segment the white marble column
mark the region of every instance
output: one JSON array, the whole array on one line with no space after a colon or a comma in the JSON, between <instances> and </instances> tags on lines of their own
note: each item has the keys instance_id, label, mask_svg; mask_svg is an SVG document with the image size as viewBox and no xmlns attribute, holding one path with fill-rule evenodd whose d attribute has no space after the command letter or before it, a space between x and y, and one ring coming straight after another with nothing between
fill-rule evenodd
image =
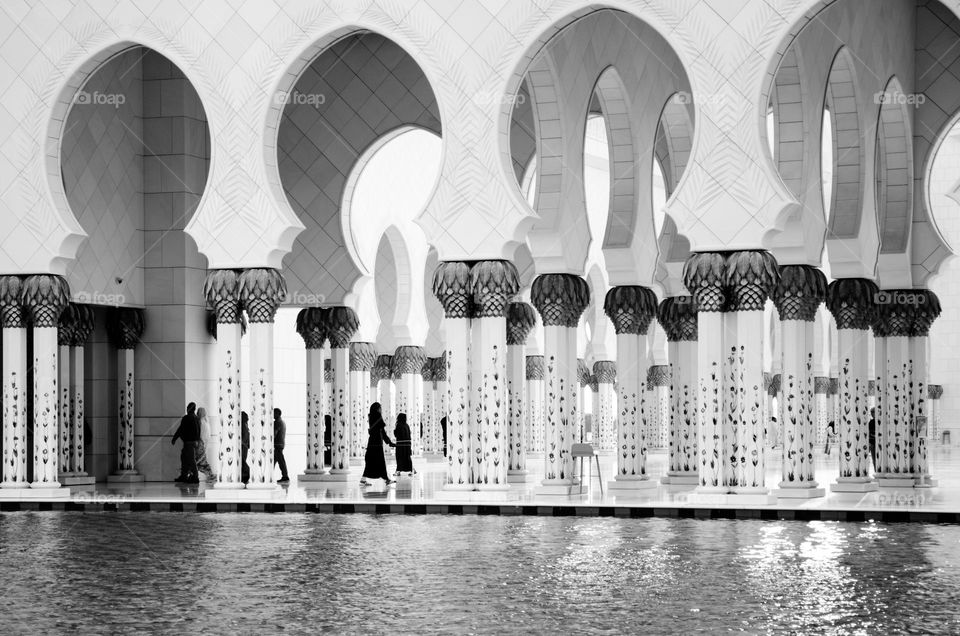
<instances>
[{"instance_id":1,"label":"white marble column","mask_svg":"<svg viewBox=\"0 0 960 636\"><path fill-rule=\"evenodd\" d=\"M599 360L594 362L593 373L596 383L595 401L593 403L593 419L595 430L599 430L599 450L606 452L614 452L617 446L617 430L616 432L618 410L616 390L615 385L617 377L617 363L609 360Z\"/></svg>"},{"instance_id":2,"label":"white marble column","mask_svg":"<svg viewBox=\"0 0 960 636\"><path fill-rule=\"evenodd\" d=\"M686 262L684 272L684 284L693 296L697 312L698 345L697 350L697 421L699 455L698 466L699 483L696 491L709 495L728 492L728 487L724 482L724 467L727 455L724 425L726 399L724 393L724 373L726 354L724 343L724 312L727 302L724 286L725 258L721 253L693 253Z\"/></svg>"},{"instance_id":3,"label":"white marble column","mask_svg":"<svg viewBox=\"0 0 960 636\"><path fill-rule=\"evenodd\" d=\"M421 371L422 386L421 394L422 398L423 451L425 456L436 457L440 446L439 437L439 429L436 416L436 383L434 379L434 370L437 358L428 356Z\"/></svg>"},{"instance_id":4,"label":"white marble column","mask_svg":"<svg viewBox=\"0 0 960 636\"><path fill-rule=\"evenodd\" d=\"M381 354L377 356L372 373L378 377L378 398L381 405L381 413L388 430L392 430L392 426L395 421L395 409L396 387L393 375L393 354ZM361 458L364 452L362 449L358 451Z\"/></svg>"},{"instance_id":5,"label":"white marble column","mask_svg":"<svg viewBox=\"0 0 960 636\"><path fill-rule=\"evenodd\" d=\"M21 301L22 280L16 276L0 276L0 320L3 342L2 355L3 409L3 466L1 487L9 490L27 488L27 450L26 446L27 432L27 339L26 320Z\"/></svg>"},{"instance_id":6,"label":"white marble column","mask_svg":"<svg viewBox=\"0 0 960 636\"><path fill-rule=\"evenodd\" d=\"M527 362L525 351L527 337L536 323L536 313L533 307L527 303L515 302L509 305L507 311L507 402L508 424L508 482L525 482L531 477L527 467L527 422L529 411L526 372Z\"/></svg>"},{"instance_id":7,"label":"white marble column","mask_svg":"<svg viewBox=\"0 0 960 636\"><path fill-rule=\"evenodd\" d=\"M239 279L240 298L249 320L249 370L250 384L249 421L250 443L247 460L250 471L250 478L247 485L248 489L272 490L277 488L275 472L273 380L274 376L274 319L278 308L286 296L286 285L283 277L278 270L270 268L251 268L243 271Z\"/></svg>"},{"instance_id":8,"label":"white marble column","mask_svg":"<svg viewBox=\"0 0 960 636\"><path fill-rule=\"evenodd\" d=\"M593 398L593 389L592 385L594 378L585 360L581 358L577 360L577 378L578 384L576 409L577 415L574 428L574 443L586 442L585 421L587 397ZM594 447L599 447L600 432L595 412L594 414L592 431Z\"/></svg>"},{"instance_id":9,"label":"white marble column","mask_svg":"<svg viewBox=\"0 0 960 636\"><path fill-rule=\"evenodd\" d=\"M870 475L871 455L869 435L870 406L868 400L868 392L871 382L869 366L869 330L874 314L874 298L877 293L877 286L869 279L836 279L828 285L826 303L837 324L838 394L839 408L836 423L838 439L839 473L836 483L831 484L831 490L838 492L866 492L878 489ZM817 378L815 389L817 396L817 410L821 408L821 396L824 410L828 412L829 378ZM879 437L879 421L876 428Z\"/></svg>"},{"instance_id":10,"label":"white marble column","mask_svg":"<svg viewBox=\"0 0 960 636\"><path fill-rule=\"evenodd\" d=\"M910 297L915 301L910 341L913 362L912 403L912 450L911 463L915 480L915 487L929 487L937 484L930 475L927 447L933 425L931 402L929 398L929 331L932 324L941 313L940 301L936 294L928 290L916 290Z\"/></svg>"},{"instance_id":11,"label":"white marble column","mask_svg":"<svg viewBox=\"0 0 960 636\"><path fill-rule=\"evenodd\" d=\"M663 448L669 448L669 436L671 401L671 386L670 369L668 365L655 365L648 368L647 381L648 396L647 405L648 420L651 424L651 438L648 442L648 447Z\"/></svg>"},{"instance_id":12,"label":"white marble column","mask_svg":"<svg viewBox=\"0 0 960 636\"><path fill-rule=\"evenodd\" d=\"M216 367L213 371L216 375L219 422L219 450L216 471L217 479L214 490L230 490L243 489L241 459L241 405L240 386L242 318L239 289L239 276L235 270L210 270L207 275L204 290L208 305L215 309L217 325Z\"/></svg>"},{"instance_id":13,"label":"white marble column","mask_svg":"<svg viewBox=\"0 0 960 636\"><path fill-rule=\"evenodd\" d=\"M814 458L816 438L816 426L814 372L815 319L820 304L825 298L827 285L825 275L816 267L805 265L785 265L780 268L780 281L773 294L779 317L782 346L778 348L781 358L781 379L778 400L782 447L781 480L776 494L781 497L796 498L822 497L826 491L816 483Z\"/></svg>"},{"instance_id":14,"label":"white marble column","mask_svg":"<svg viewBox=\"0 0 960 636\"><path fill-rule=\"evenodd\" d=\"M393 357L394 377L398 378L396 382L396 395L394 420L387 423L387 430L392 431L396 421L396 416L402 413L406 414L407 421L411 435L411 450L414 457L422 457L421 423L419 415L421 408L418 398L419 392L418 388L422 383L422 368L426 360L426 355L422 346L405 345L397 347Z\"/></svg>"},{"instance_id":15,"label":"white marble column","mask_svg":"<svg viewBox=\"0 0 960 636\"><path fill-rule=\"evenodd\" d=\"M910 339L913 320L913 306L903 300L905 292L890 290L878 294L878 310L874 324L874 330L877 341L877 368L881 369L880 358L884 361L878 389L880 397L878 410L882 435L878 430L878 457L881 464L876 476L881 487L912 487L914 482L911 455L913 406L911 400L913 377L913 363Z\"/></svg>"},{"instance_id":16,"label":"white marble column","mask_svg":"<svg viewBox=\"0 0 960 636\"><path fill-rule=\"evenodd\" d=\"M526 419L527 423L527 451L531 454L542 455L544 448L544 429L543 425L544 405L543 379L544 373L544 359L542 355L526 356L526 363L525 367L528 403Z\"/></svg>"},{"instance_id":17,"label":"white marble column","mask_svg":"<svg viewBox=\"0 0 960 636\"><path fill-rule=\"evenodd\" d=\"M644 286L615 286L607 292L604 302L604 311L614 326L617 344L618 400L618 410L616 440L616 473L613 481L609 483L610 490L630 490L652 488L656 486L656 482L649 479L646 466L648 445L647 440L646 383L650 357L647 345L648 328L657 311L657 300L653 291Z\"/></svg>"},{"instance_id":18,"label":"white marble column","mask_svg":"<svg viewBox=\"0 0 960 636\"><path fill-rule=\"evenodd\" d=\"M571 446L575 440L575 429L579 414L577 409L579 386L577 375L577 329L580 317L589 302L590 290L584 278L570 274L542 274L534 280L531 297L544 326L544 421L545 433L544 466L545 478L538 492L546 494L570 495L576 482L571 454Z\"/></svg>"},{"instance_id":19,"label":"white marble column","mask_svg":"<svg viewBox=\"0 0 960 636\"><path fill-rule=\"evenodd\" d=\"M298 476L298 483L319 481L318 476L327 473L324 461L325 407L323 386L324 382L323 355L323 347L326 340L326 323L323 309L319 307L302 308L297 316L296 323L297 332L304 339L306 363L305 367L306 401L305 409L306 417L306 465L304 473Z\"/></svg>"},{"instance_id":20,"label":"white marble column","mask_svg":"<svg viewBox=\"0 0 960 636\"><path fill-rule=\"evenodd\" d=\"M667 475L660 481L665 484L678 485L696 485L699 481L698 468L696 414L697 372L697 315L692 296L667 297L660 303L657 315L659 323L666 333L668 348L670 386L669 461Z\"/></svg>"},{"instance_id":21,"label":"white marble column","mask_svg":"<svg viewBox=\"0 0 960 636\"><path fill-rule=\"evenodd\" d=\"M446 425L449 426L449 411L447 373L446 355L444 354L435 359L435 364L433 372L436 385L435 410L435 418L437 423L436 436L437 434L438 452L445 459L448 455L448 447L443 434L443 428L444 424L441 420L446 416L448 419Z\"/></svg>"},{"instance_id":22,"label":"white marble column","mask_svg":"<svg viewBox=\"0 0 960 636\"><path fill-rule=\"evenodd\" d=\"M337 306L326 309L326 329L330 344L331 372L332 376L331 389L332 400L331 411L331 469L321 479L325 481L347 481L351 472L350 466L351 386L349 380L350 356L350 342L359 327L359 320L353 309L343 306Z\"/></svg>"},{"instance_id":23,"label":"white marble column","mask_svg":"<svg viewBox=\"0 0 960 636\"><path fill-rule=\"evenodd\" d=\"M509 413L507 407L507 307L510 299L519 289L518 273L513 263L503 260L486 260L474 264L470 271L470 282L475 310L472 323L471 352L475 374L470 378L473 389L472 399L476 415L475 426L476 437L479 447L476 481L477 489L483 491L501 491L510 489L507 478L509 461Z\"/></svg>"},{"instance_id":24,"label":"white marble column","mask_svg":"<svg viewBox=\"0 0 960 636\"><path fill-rule=\"evenodd\" d=\"M928 437L928 441L936 444L940 443L942 427L941 402L943 391L943 385L939 384L928 384L927 414L928 420L927 425Z\"/></svg>"},{"instance_id":25,"label":"white marble column","mask_svg":"<svg viewBox=\"0 0 960 636\"><path fill-rule=\"evenodd\" d=\"M72 321L69 354L61 358L61 368L66 363L68 367L69 419L67 430L67 451L60 480L62 484L70 486L95 484L95 478L87 474L85 468L84 441L85 404L84 395L84 355L85 345L94 327L93 311L88 305L71 304Z\"/></svg>"},{"instance_id":26,"label":"white marble column","mask_svg":"<svg viewBox=\"0 0 960 636\"><path fill-rule=\"evenodd\" d=\"M370 374L378 356L373 343L367 342L352 342L348 345L350 350L349 367L349 380L351 396L350 405L350 452L351 458L362 458L365 452L368 430L368 416L372 403L370 387ZM392 430L389 422L386 430Z\"/></svg>"},{"instance_id":27,"label":"white marble column","mask_svg":"<svg viewBox=\"0 0 960 636\"><path fill-rule=\"evenodd\" d=\"M57 384L59 389L58 404L58 444L59 450L57 479L62 485L66 485L65 480L72 475L70 462L72 414L71 410L70 361L70 354L73 342L73 329L76 318L73 305L69 302L64 308L59 317L57 334L59 367Z\"/></svg>"},{"instance_id":28,"label":"white marble column","mask_svg":"<svg viewBox=\"0 0 960 636\"><path fill-rule=\"evenodd\" d=\"M21 302L31 321L33 330L33 420L34 430L33 479L29 488L42 490L45 495L62 496L69 493L68 489L58 492L62 485L58 482L59 444L58 415L58 397L60 393L58 383L59 360L58 341L58 319L69 299L69 290L66 282L62 277L53 275L36 275L25 278L21 291Z\"/></svg>"},{"instance_id":29,"label":"white marble column","mask_svg":"<svg viewBox=\"0 0 960 636\"><path fill-rule=\"evenodd\" d=\"M439 263L434 275L433 291L445 309L445 320L443 324L445 351L446 402L441 415L447 417L448 466L444 490L474 490L472 478L473 442L470 429L471 411L470 379L472 294L470 288L470 269L468 263L452 261Z\"/></svg>"}]
</instances>

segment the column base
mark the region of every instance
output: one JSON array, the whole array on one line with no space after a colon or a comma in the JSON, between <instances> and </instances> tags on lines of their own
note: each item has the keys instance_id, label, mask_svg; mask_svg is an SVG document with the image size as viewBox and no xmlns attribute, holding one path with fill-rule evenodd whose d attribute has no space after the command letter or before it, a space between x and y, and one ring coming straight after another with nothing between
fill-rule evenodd
<instances>
[{"instance_id":1,"label":"column base","mask_svg":"<svg viewBox=\"0 0 960 636\"><path fill-rule=\"evenodd\" d=\"M208 493L214 490L219 492L228 491L236 491L245 490L245 485L239 481L237 482L215 482L211 488L204 491Z\"/></svg>"},{"instance_id":2,"label":"column base","mask_svg":"<svg viewBox=\"0 0 960 636\"><path fill-rule=\"evenodd\" d=\"M312 476L314 477L308 481L313 483L320 482L333 482L344 483L350 481L354 475L347 469L332 469L327 473Z\"/></svg>"},{"instance_id":3,"label":"column base","mask_svg":"<svg viewBox=\"0 0 960 636\"><path fill-rule=\"evenodd\" d=\"M778 498L801 499L807 499L823 497L826 495L826 488L818 487L815 482L808 486L789 486L781 481L780 487L771 491L771 494Z\"/></svg>"},{"instance_id":4,"label":"column base","mask_svg":"<svg viewBox=\"0 0 960 636\"><path fill-rule=\"evenodd\" d=\"M930 488L939 486L938 480L934 479L928 475L921 475L915 479L915 488Z\"/></svg>"},{"instance_id":5,"label":"column base","mask_svg":"<svg viewBox=\"0 0 960 636\"><path fill-rule=\"evenodd\" d=\"M842 493L863 493L877 491L879 487L876 481L869 478L861 477L838 477L836 482L830 485L831 492Z\"/></svg>"},{"instance_id":6,"label":"column base","mask_svg":"<svg viewBox=\"0 0 960 636\"><path fill-rule=\"evenodd\" d=\"M485 484L481 483L476 485L476 491L483 492L508 492L511 488L508 483L496 484Z\"/></svg>"},{"instance_id":7,"label":"column base","mask_svg":"<svg viewBox=\"0 0 960 636\"><path fill-rule=\"evenodd\" d=\"M144 476L135 470L120 470L108 476L107 481L109 483L137 483L144 482L145 480Z\"/></svg>"},{"instance_id":8,"label":"column base","mask_svg":"<svg viewBox=\"0 0 960 636\"><path fill-rule=\"evenodd\" d=\"M60 477L58 481L64 486L78 486L91 485L96 483L95 477L84 474L74 474L72 475Z\"/></svg>"},{"instance_id":9,"label":"column base","mask_svg":"<svg viewBox=\"0 0 960 636\"><path fill-rule=\"evenodd\" d=\"M327 474L325 470L309 469L297 476L297 480L298 484L309 482L316 482L323 481L323 477Z\"/></svg>"},{"instance_id":10,"label":"column base","mask_svg":"<svg viewBox=\"0 0 960 636\"><path fill-rule=\"evenodd\" d=\"M533 474L526 470L514 470L512 471L508 471L507 479L508 483L527 483L532 482L536 479Z\"/></svg>"},{"instance_id":11,"label":"column base","mask_svg":"<svg viewBox=\"0 0 960 636\"><path fill-rule=\"evenodd\" d=\"M430 452L432 453L424 453L423 458L428 463L441 463L445 461L446 457L441 453Z\"/></svg>"},{"instance_id":12,"label":"column base","mask_svg":"<svg viewBox=\"0 0 960 636\"><path fill-rule=\"evenodd\" d=\"M6 487L0 490L0 499L5 500L40 500L57 499L55 500L68 499L72 496L69 488L40 486L36 487L31 486L27 487L25 483L20 487Z\"/></svg>"},{"instance_id":13,"label":"column base","mask_svg":"<svg viewBox=\"0 0 960 636\"><path fill-rule=\"evenodd\" d=\"M882 488L913 488L916 482L916 478L912 476L900 474L899 475L891 474L876 474L876 483Z\"/></svg>"},{"instance_id":14,"label":"column base","mask_svg":"<svg viewBox=\"0 0 960 636\"><path fill-rule=\"evenodd\" d=\"M450 483L446 483L442 486L442 490L437 493L438 495L441 492L469 492L475 490L476 486L475 484L463 483L456 483L458 484Z\"/></svg>"},{"instance_id":15,"label":"column base","mask_svg":"<svg viewBox=\"0 0 960 636\"><path fill-rule=\"evenodd\" d=\"M696 486L699 482L699 476L695 473L669 473L660 480L661 484L668 485L692 485Z\"/></svg>"}]
</instances>

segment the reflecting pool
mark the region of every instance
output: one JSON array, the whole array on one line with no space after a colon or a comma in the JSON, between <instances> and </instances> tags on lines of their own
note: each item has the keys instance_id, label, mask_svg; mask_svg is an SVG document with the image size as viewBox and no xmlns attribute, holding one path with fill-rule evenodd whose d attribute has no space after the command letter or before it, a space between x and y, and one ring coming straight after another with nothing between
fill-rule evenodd
<instances>
[{"instance_id":1,"label":"reflecting pool","mask_svg":"<svg viewBox=\"0 0 960 636\"><path fill-rule=\"evenodd\" d=\"M720 520L381 515L109 513L38 513L0 514L0 632L133 632L143 630L206 633L297 631L351 633L513 633L526 632L675 633L737 631L756 633L960 633L960 527L910 524Z\"/></svg>"}]
</instances>

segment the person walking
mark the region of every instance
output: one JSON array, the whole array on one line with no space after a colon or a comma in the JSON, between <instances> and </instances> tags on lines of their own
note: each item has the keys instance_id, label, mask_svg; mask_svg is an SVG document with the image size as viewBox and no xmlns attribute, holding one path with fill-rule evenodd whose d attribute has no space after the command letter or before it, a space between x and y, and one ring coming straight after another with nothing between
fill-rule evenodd
<instances>
[{"instance_id":1,"label":"person walking","mask_svg":"<svg viewBox=\"0 0 960 636\"><path fill-rule=\"evenodd\" d=\"M870 418L868 422L868 438L869 446L874 472L878 472L877 451L876 428L876 408L871 406L870 413Z\"/></svg>"},{"instance_id":2,"label":"person walking","mask_svg":"<svg viewBox=\"0 0 960 636\"><path fill-rule=\"evenodd\" d=\"M286 425L281 417L282 413L280 408L274 408L274 453L275 465L279 464L281 471L281 478L278 483L289 483L288 471L283 452L285 444Z\"/></svg>"},{"instance_id":3,"label":"person walking","mask_svg":"<svg viewBox=\"0 0 960 636\"><path fill-rule=\"evenodd\" d=\"M209 433L209 426L205 410L202 406L197 409L197 416L200 428L200 436L195 446L196 456L196 463L198 471L202 471L211 481L216 481L216 475L209 463L206 454L206 447L204 439Z\"/></svg>"},{"instance_id":4,"label":"person walking","mask_svg":"<svg viewBox=\"0 0 960 636\"><path fill-rule=\"evenodd\" d=\"M248 415L244 410L241 413L241 482L246 485L249 481L249 467L247 463L247 459L250 443L250 439L248 421Z\"/></svg>"},{"instance_id":5,"label":"person walking","mask_svg":"<svg viewBox=\"0 0 960 636\"><path fill-rule=\"evenodd\" d=\"M196 404L192 402L187 405L187 412L181 419L180 424L173 437L171 442L174 446L178 439L182 440L181 461L181 468L180 475L174 481L189 483L199 483L196 461L196 445L200 437L200 422L196 415Z\"/></svg>"},{"instance_id":6,"label":"person walking","mask_svg":"<svg viewBox=\"0 0 960 636\"><path fill-rule=\"evenodd\" d=\"M412 450L411 433L405 413L398 413L394 431L396 450L396 475L403 473L415 474L416 472L412 465Z\"/></svg>"},{"instance_id":7,"label":"person walking","mask_svg":"<svg viewBox=\"0 0 960 636\"><path fill-rule=\"evenodd\" d=\"M368 417L368 442L364 458L365 462L364 469L360 482L364 486L369 485L368 479L384 479L387 485L394 483L390 478L387 471L383 448L383 442L392 447L397 446L389 438L385 429L386 425L382 417L381 406L378 401L371 405Z\"/></svg>"}]
</instances>

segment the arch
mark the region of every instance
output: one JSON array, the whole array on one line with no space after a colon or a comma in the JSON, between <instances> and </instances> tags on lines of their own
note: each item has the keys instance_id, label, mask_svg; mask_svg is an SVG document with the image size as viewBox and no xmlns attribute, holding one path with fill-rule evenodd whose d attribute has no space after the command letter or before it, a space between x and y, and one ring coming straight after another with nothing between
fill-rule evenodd
<instances>
[{"instance_id":1,"label":"arch","mask_svg":"<svg viewBox=\"0 0 960 636\"><path fill-rule=\"evenodd\" d=\"M422 296L426 311L427 323L426 337L424 345L426 355L430 357L437 357L443 355L445 351L445 341L443 335L443 324L445 317L443 306L432 291L433 275L439 263L439 257L436 249L432 247L428 250L423 269L423 292Z\"/></svg>"},{"instance_id":2,"label":"arch","mask_svg":"<svg viewBox=\"0 0 960 636\"><path fill-rule=\"evenodd\" d=\"M844 46L836 54L828 79L825 102L831 113L834 168L832 194L827 224L830 239L852 239L857 237L860 229L863 206L864 156L865 152L861 140L861 127L857 104L855 71L852 57L848 49Z\"/></svg>"},{"instance_id":3,"label":"arch","mask_svg":"<svg viewBox=\"0 0 960 636\"><path fill-rule=\"evenodd\" d=\"M911 224L912 182L912 160L911 127L905 103L901 98L904 94L897 77L891 77L884 92L885 98L881 100L879 120L877 130L877 161L878 167L876 171L878 220L881 239L881 254L902 253L908 250Z\"/></svg>"},{"instance_id":4,"label":"arch","mask_svg":"<svg viewBox=\"0 0 960 636\"><path fill-rule=\"evenodd\" d=\"M177 67L197 93L209 121L216 117L206 105L209 97L207 88L210 84L188 59L200 57L179 43L173 43L154 29L138 30L135 36L126 29L104 29L90 35L58 61L55 85L48 91L54 95L52 100L37 105L42 112L42 151L34 159L42 168L42 186L39 179L29 187L32 202L28 209L33 230L52 238L45 250L49 255L49 261L31 261L20 264L24 271L45 271L66 275L68 266L76 257L87 235L68 203L60 162L60 153L69 115L78 94L97 71L115 57L132 48L141 47L155 51L169 60ZM215 161L216 147L210 144L210 172Z\"/></svg>"},{"instance_id":5,"label":"arch","mask_svg":"<svg viewBox=\"0 0 960 636\"><path fill-rule=\"evenodd\" d=\"M606 277L602 269L598 263L592 263L588 270L586 280L590 289L590 302L584 316L584 322L589 328L589 338L586 344L586 357L590 362L598 360L616 360L616 344L612 324L606 315L603 307L605 295L608 288Z\"/></svg>"},{"instance_id":6,"label":"arch","mask_svg":"<svg viewBox=\"0 0 960 636\"><path fill-rule=\"evenodd\" d=\"M583 166L584 131L589 113L595 108L606 109L611 144L616 187L629 192L614 192L602 244L611 284L650 284L654 276L657 249L649 201L639 201L636 195L650 185L652 156L630 150L653 146L660 113L649 108L648 103L661 103L678 90L690 95L689 79L676 52L664 36L636 15L601 7L567 23L530 55L528 64L516 72L526 79L537 129L537 163L539 171L535 201L536 219L528 237L539 270L583 274L592 240L584 214L585 199L579 177ZM507 152L502 159L509 161L513 172L511 155Z\"/></svg>"},{"instance_id":7,"label":"arch","mask_svg":"<svg viewBox=\"0 0 960 636\"><path fill-rule=\"evenodd\" d=\"M305 227L284 259L289 284L326 297L332 305L344 299L356 280L372 271L376 246L365 256L344 221L354 204L355 188L369 163L394 140L417 129L436 134L440 156L443 151L438 105L434 91L417 61L390 38L370 30L351 29L315 44L293 68L297 74L277 91L271 113L280 112L274 137L276 172L287 207L294 211ZM364 228L364 232L375 238L390 223L389 219L375 228ZM429 185L430 193L435 189L439 175Z\"/></svg>"}]
</instances>

